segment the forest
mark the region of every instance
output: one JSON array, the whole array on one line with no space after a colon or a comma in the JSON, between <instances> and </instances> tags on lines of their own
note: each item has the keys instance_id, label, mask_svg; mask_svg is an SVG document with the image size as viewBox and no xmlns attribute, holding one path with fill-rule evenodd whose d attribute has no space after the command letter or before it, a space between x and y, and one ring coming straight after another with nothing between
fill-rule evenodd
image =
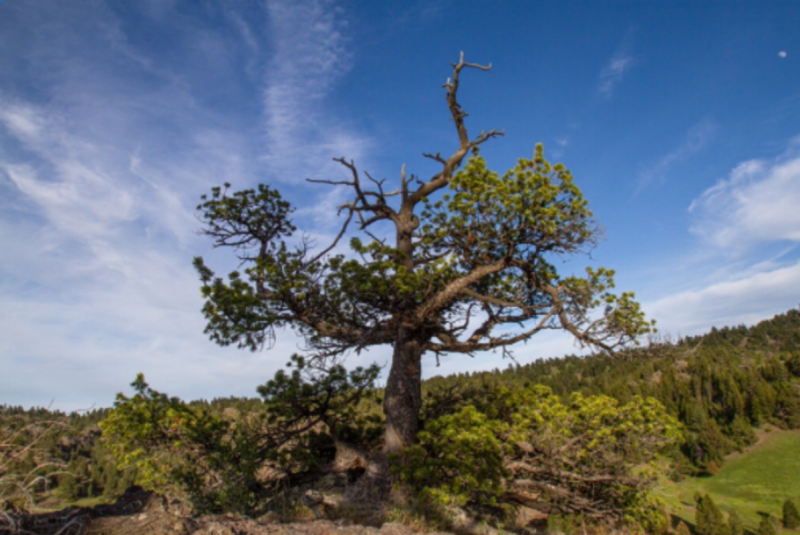
<instances>
[{"instance_id":1,"label":"forest","mask_svg":"<svg viewBox=\"0 0 800 535\"><path fill-rule=\"evenodd\" d=\"M747 451L761 428L800 429L800 311L792 310L756 325L716 328L701 336L657 341L610 356L603 354L546 359L485 372L431 378L423 383L418 442L392 457L381 478L369 476L381 446L384 417L379 406L386 391L376 384L377 370L334 368L321 375L301 357L293 356L293 366L258 388L261 397L184 401L153 390L141 375L132 383L133 394L119 394L113 408L72 414L11 406L1 407L0 498L7 521L38 511L111 502L135 484L185 504L193 514L234 513L251 517L272 513L285 520L309 514L376 525L399 517L423 530L462 530L456 519L464 516L496 529L523 532L542 528L560 531L619 529L657 533L690 528L677 526L653 491L660 481L716 476L731 453ZM697 496L695 534L737 533L737 517L720 513L710 496ZM787 495L782 522L786 529L795 527L796 504ZM380 494L379 485L390 485L391 502L367 499ZM774 530L773 518L757 530Z\"/></svg>"}]
</instances>

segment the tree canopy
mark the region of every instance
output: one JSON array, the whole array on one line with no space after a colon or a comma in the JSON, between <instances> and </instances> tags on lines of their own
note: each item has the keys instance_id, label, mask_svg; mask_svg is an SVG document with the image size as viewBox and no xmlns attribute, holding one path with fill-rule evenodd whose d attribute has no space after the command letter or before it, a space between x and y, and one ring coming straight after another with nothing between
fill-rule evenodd
<instances>
[{"instance_id":1,"label":"tree canopy","mask_svg":"<svg viewBox=\"0 0 800 535\"><path fill-rule=\"evenodd\" d=\"M508 348L546 330L565 329L580 342L608 351L632 341L652 328L631 293L614 294L613 269L589 268L584 276L560 275L555 260L588 251L596 244L599 229L584 197L566 166L547 162L542 145L537 145L531 158L520 158L514 167L502 175L490 170L479 152L480 145L504 133L493 129L471 138L465 122L467 115L457 98L464 69L488 70L492 67L464 62L463 53L444 86L447 105L457 133L458 147L449 157L424 153L442 168L426 181L407 174L404 165L397 188L389 192L386 182L359 170L354 162L337 157L347 174L344 179L312 181L348 188L352 197L338 208L343 224L330 244L318 251L308 237L293 238L292 207L269 185L231 193L229 185L213 189L198 207L207 234L216 246L236 249L243 269L219 278L200 258L194 259L203 283L208 335L219 344L234 344L255 350L274 339L277 329L292 328L304 338L312 358L322 361L371 346L389 344L395 350L383 400L387 422L385 450L399 451L416 441L420 401L422 354L441 355ZM335 246L350 237L351 254L333 253ZM378 234L379 222L391 226L388 235Z\"/></svg>"}]
</instances>

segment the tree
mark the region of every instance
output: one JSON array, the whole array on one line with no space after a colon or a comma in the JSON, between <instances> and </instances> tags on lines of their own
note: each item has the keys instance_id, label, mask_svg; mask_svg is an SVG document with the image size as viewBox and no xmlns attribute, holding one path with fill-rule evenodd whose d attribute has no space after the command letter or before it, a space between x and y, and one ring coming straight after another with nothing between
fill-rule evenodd
<instances>
[{"instance_id":1,"label":"tree","mask_svg":"<svg viewBox=\"0 0 800 535\"><path fill-rule=\"evenodd\" d=\"M741 518L735 510L731 510L729 514L728 526L728 530L730 535L745 535L745 528L743 522Z\"/></svg>"},{"instance_id":2,"label":"tree","mask_svg":"<svg viewBox=\"0 0 800 535\"><path fill-rule=\"evenodd\" d=\"M791 499L786 499L783 504L783 511L782 523L786 529L795 529L800 527L800 514L795 503Z\"/></svg>"},{"instance_id":3,"label":"tree","mask_svg":"<svg viewBox=\"0 0 800 535\"><path fill-rule=\"evenodd\" d=\"M478 147L504 132L491 130L470 138L465 121L466 115L457 98L464 69L488 70L492 67L465 62L462 55L445 85L447 104L458 137L458 148L448 157L424 153L442 168L425 182L401 170L399 188L391 192L369 174L360 172L354 162L337 157L349 178L313 181L348 188L353 198L338 208L344 223L332 243L317 253L307 237L293 241L292 207L275 190L266 185L229 194L229 185L216 189L198 206L206 233L217 247L235 248L244 269L219 278L199 257L194 262L202 280L207 331L213 341L256 350L273 341L276 329L291 327L305 339L313 359L323 360L377 345L390 344L394 350L384 397L385 426L384 451L397 452L415 442L421 401L422 354L439 356L508 348L546 330L565 329L580 342L608 351L631 341L651 328L631 293L612 294L614 270L589 268L585 277L562 276L552 261L590 250L597 243L598 229L588 205L569 171L561 164L550 165L540 144L531 159L522 159L502 176L488 169ZM351 236L352 256L331 253L345 236ZM388 226L391 242L375 234Z\"/></svg>"},{"instance_id":4,"label":"tree","mask_svg":"<svg viewBox=\"0 0 800 535\"><path fill-rule=\"evenodd\" d=\"M728 535L728 527L724 521L723 516L710 496L707 494L696 497L696 518L695 527L697 535Z\"/></svg>"},{"instance_id":5,"label":"tree","mask_svg":"<svg viewBox=\"0 0 800 535\"><path fill-rule=\"evenodd\" d=\"M772 515L762 515L762 517L756 532L757 535L776 535L777 531L771 516Z\"/></svg>"}]
</instances>

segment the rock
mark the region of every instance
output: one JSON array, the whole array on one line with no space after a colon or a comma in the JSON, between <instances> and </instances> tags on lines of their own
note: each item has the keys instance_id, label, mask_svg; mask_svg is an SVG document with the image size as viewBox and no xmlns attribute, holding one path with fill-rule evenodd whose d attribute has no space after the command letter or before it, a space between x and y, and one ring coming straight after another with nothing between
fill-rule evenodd
<instances>
[{"instance_id":1,"label":"rock","mask_svg":"<svg viewBox=\"0 0 800 535\"><path fill-rule=\"evenodd\" d=\"M413 535L413 530L409 527L403 524L390 522L387 522L382 525L380 529L380 535Z\"/></svg>"},{"instance_id":2,"label":"rock","mask_svg":"<svg viewBox=\"0 0 800 535\"><path fill-rule=\"evenodd\" d=\"M270 511L262 515L256 519L257 523L262 525L275 524L279 524L281 521L280 515L274 511Z\"/></svg>"},{"instance_id":3,"label":"rock","mask_svg":"<svg viewBox=\"0 0 800 535\"><path fill-rule=\"evenodd\" d=\"M532 524L541 524L542 522L547 523L548 515L530 507L520 506L517 512L515 522L518 527L526 527Z\"/></svg>"}]
</instances>

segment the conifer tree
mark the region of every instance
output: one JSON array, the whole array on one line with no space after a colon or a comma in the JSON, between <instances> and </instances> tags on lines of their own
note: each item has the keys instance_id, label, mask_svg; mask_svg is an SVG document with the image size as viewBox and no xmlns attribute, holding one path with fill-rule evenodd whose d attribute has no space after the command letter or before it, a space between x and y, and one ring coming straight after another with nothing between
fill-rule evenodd
<instances>
[{"instance_id":1,"label":"conifer tree","mask_svg":"<svg viewBox=\"0 0 800 535\"><path fill-rule=\"evenodd\" d=\"M676 535L692 535L691 531L684 521L680 521L675 531Z\"/></svg>"},{"instance_id":2,"label":"conifer tree","mask_svg":"<svg viewBox=\"0 0 800 535\"><path fill-rule=\"evenodd\" d=\"M236 249L244 270L231 273L227 279L216 276L199 257L194 261L202 282L208 333L215 342L257 350L274 339L276 328L293 328L305 340L314 357L329 358L377 345L392 345L393 354L384 396L385 429L384 450L395 453L415 442L421 405L421 375L423 355L435 357L507 348L551 329L565 329L581 343L609 351L651 330L631 293L612 294L614 271L605 268L589 269L584 277L559 275L555 260L590 251L597 241L597 224L571 174L562 164L550 165L540 144L530 159L520 159L515 167L502 175L490 170L478 152L480 145L504 133L492 129L470 138L465 121L467 115L457 98L464 69L488 70L492 67L465 62L462 55L444 86L447 105L457 134L457 149L449 156L426 154L440 169L425 181L401 171L397 190L391 190L344 158L337 159L349 178L316 181L346 188L353 197L338 208L344 222L332 243L317 253L307 239L293 240L292 207L267 185L230 194L227 188L215 188L198 208L207 234L216 246ZM352 256L330 254L344 236L351 236Z\"/></svg>"},{"instance_id":3,"label":"conifer tree","mask_svg":"<svg viewBox=\"0 0 800 535\"><path fill-rule=\"evenodd\" d=\"M774 523L770 515L763 515L759 524L757 531L757 535L777 535Z\"/></svg>"},{"instance_id":4,"label":"conifer tree","mask_svg":"<svg viewBox=\"0 0 800 535\"><path fill-rule=\"evenodd\" d=\"M799 512L796 504L790 499L786 499L783 504L783 515L782 520L783 526L787 529L795 529L800 527L800 512Z\"/></svg>"},{"instance_id":5,"label":"conifer tree","mask_svg":"<svg viewBox=\"0 0 800 535\"><path fill-rule=\"evenodd\" d=\"M745 530L743 522L741 518L735 510L731 510L729 515L728 526L729 535L745 535Z\"/></svg>"},{"instance_id":6,"label":"conifer tree","mask_svg":"<svg viewBox=\"0 0 800 535\"><path fill-rule=\"evenodd\" d=\"M710 496L707 493L696 498L696 511L695 530L697 535L727 535L728 530L723 518L722 514Z\"/></svg>"}]
</instances>

